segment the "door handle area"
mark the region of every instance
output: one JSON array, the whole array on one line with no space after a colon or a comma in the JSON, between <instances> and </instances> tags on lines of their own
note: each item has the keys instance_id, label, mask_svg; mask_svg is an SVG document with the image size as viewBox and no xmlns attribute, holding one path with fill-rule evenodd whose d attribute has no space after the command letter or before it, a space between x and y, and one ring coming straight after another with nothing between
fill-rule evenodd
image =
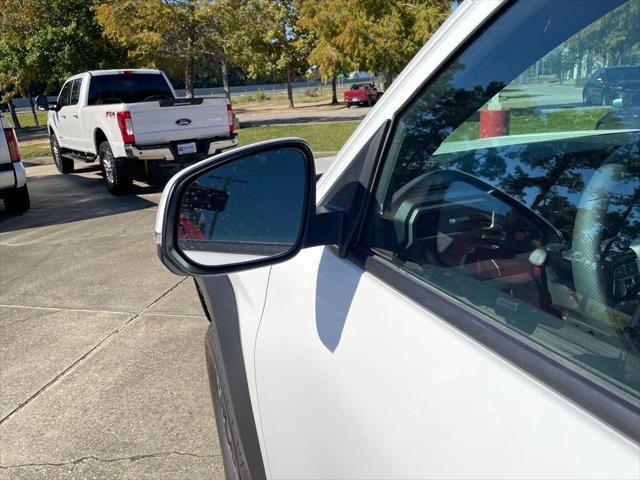
<instances>
[{"instance_id":1,"label":"door handle area","mask_svg":"<svg viewBox=\"0 0 640 480\"><path fill-rule=\"evenodd\" d=\"M79 115L75 114L72 116L77 119L79 117L77 116Z\"/></svg>"},{"instance_id":2,"label":"door handle area","mask_svg":"<svg viewBox=\"0 0 640 480\"><path fill-rule=\"evenodd\" d=\"M66 119L66 116L65 115L61 115L61 118Z\"/></svg>"}]
</instances>

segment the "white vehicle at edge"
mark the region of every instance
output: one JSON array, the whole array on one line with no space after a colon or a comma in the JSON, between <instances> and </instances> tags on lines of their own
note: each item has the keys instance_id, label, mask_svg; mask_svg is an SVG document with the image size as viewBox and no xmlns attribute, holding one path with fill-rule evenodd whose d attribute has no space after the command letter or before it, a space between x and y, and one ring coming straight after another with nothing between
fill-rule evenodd
<instances>
[{"instance_id":1,"label":"white vehicle at edge","mask_svg":"<svg viewBox=\"0 0 640 480\"><path fill-rule=\"evenodd\" d=\"M30 199L27 184L25 168L21 161L17 138L14 130L10 125L5 117L0 112L0 196L4 201L7 211L14 213L22 213L26 211L30 208Z\"/></svg>"},{"instance_id":2,"label":"white vehicle at edge","mask_svg":"<svg viewBox=\"0 0 640 480\"><path fill-rule=\"evenodd\" d=\"M61 173L74 172L74 160L90 162L99 159L109 190L113 193L126 193L134 176L148 173L150 166L174 167L193 162L237 145L237 135L234 131L234 118L231 105L224 97L178 99L172 86L162 71L148 69L128 69L124 70L101 70L82 73L69 78L62 87L56 103L50 105L44 96L37 98L38 110L48 110L47 125L55 164Z\"/></svg>"},{"instance_id":3,"label":"white vehicle at edge","mask_svg":"<svg viewBox=\"0 0 640 480\"><path fill-rule=\"evenodd\" d=\"M640 472L640 127L596 130L598 117L616 113L609 107L583 106L577 86L537 83L536 67L581 41L591 54L607 43L608 25L627 25L630 30L619 45L620 61L640 63L631 41L640 30L640 0L516 0L465 0L412 60L348 140L316 185L312 151L302 139L286 138L243 147L190 166L172 178L162 194L155 229L159 258L172 272L193 277L210 324L205 343L210 386L227 479L537 478L638 479ZM589 76L589 66L584 62L559 75Z\"/></svg>"}]
</instances>

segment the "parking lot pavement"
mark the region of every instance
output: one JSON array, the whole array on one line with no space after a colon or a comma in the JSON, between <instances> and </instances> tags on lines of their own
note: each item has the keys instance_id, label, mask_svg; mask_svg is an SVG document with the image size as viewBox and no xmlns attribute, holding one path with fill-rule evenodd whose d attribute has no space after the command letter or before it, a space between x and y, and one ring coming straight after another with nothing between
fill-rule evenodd
<instances>
[{"instance_id":1,"label":"parking lot pavement","mask_svg":"<svg viewBox=\"0 0 640 480\"><path fill-rule=\"evenodd\" d=\"M224 478L207 381L203 342L207 324L200 308L191 280L171 275L157 260L152 230L160 188L141 184L133 195L114 197L108 193L98 172L92 168L67 176L58 174L51 164L27 168L32 210L21 216L11 216L0 208L0 479L147 478Z\"/></svg>"}]
</instances>

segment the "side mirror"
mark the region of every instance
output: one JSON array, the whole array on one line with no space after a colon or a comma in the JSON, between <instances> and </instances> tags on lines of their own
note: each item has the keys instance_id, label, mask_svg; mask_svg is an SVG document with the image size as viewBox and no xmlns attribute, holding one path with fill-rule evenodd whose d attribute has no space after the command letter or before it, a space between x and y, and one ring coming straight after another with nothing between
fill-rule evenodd
<instances>
[{"instance_id":1,"label":"side mirror","mask_svg":"<svg viewBox=\"0 0 640 480\"><path fill-rule=\"evenodd\" d=\"M50 106L47 97L44 95L37 95L35 101L37 110L42 111L46 111L50 109Z\"/></svg>"},{"instance_id":2,"label":"side mirror","mask_svg":"<svg viewBox=\"0 0 640 480\"><path fill-rule=\"evenodd\" d=\"M310 219L315 215L315 172L312 154L307 143L298 139L282 139L252 145L229 151L198 163L180 172L170 180L164 190L159 208L155 231L158 252L161 260L174 273L190 275L207 275L224 274L280 262L292 257L302 248Z\"/></svg>"}]
</instances>

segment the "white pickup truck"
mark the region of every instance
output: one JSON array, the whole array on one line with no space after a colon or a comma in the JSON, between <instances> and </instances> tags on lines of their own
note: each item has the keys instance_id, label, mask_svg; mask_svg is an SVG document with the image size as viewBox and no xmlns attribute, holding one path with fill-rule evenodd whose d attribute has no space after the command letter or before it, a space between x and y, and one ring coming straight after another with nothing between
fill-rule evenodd
<instances>
[{"instance_id":1,"label":"white pickup truck","mask_svg":"<svg viewBox=\"0 0 640 480\"><path fill-rule=\"evenodd\" d=\"M73 76L65 82L55 103L49 103L44 96L37 99L38 110L48 110L47 124L54 161L60 173L73 173L75 160L91 162L99 159L109 191L117 195L129 191L133 177L148 173L150 167L181 167L237 145L237 135L234 131L234 118L231 104L223 97L179 99L167 77L160 70L142 69L126 70L103 70L86 72Z\"/></svg>"}]
</instances>

